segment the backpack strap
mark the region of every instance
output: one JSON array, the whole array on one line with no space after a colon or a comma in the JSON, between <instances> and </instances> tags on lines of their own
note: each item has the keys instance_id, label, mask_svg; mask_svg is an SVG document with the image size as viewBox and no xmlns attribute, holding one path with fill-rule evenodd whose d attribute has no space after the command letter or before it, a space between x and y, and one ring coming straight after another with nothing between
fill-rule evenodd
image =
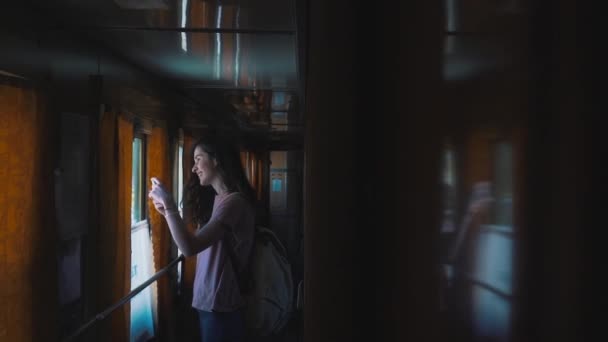
<instances>
[{"instance_id":1,"label":"backpack strap","mask_svg":"<svg viewBox=\"0 0 608 342\"><path fill-rule=\"evenodd\" d=\"M238 270L238 264L236 255L232 245L229 238L231 231L230 229L226 229L224 236L224 245L227 252L231 261L231 266L235 275L237 279L237 283L242 294L246 294L250 293L253 287L253 278L251 274L251 263L255 246L255 234L258 232L254 232L254 238L252 242L252 246L248 257L246 263L245 267L240 273Z\"/></svg>"},{"instance_id":2,"label":"backpack strap","mask_svg":"<svg viewBox=\"0 0 608 342\"><path fill-rule=\"evenodd\" d=\"M275 248L279 253L280 255L286 259L288 259L287 251L283 245L280 240L273 231L267 228L259 227L257 230L257 234L263 236L265 242L269 242L273 244Z\"/></svg>"}]
</instances>

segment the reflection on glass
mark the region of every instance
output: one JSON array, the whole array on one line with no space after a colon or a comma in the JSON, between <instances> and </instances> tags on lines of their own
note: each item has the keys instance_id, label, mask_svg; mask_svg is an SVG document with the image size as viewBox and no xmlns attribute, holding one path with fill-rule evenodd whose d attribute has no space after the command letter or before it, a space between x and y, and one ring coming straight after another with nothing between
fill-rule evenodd
<instances>
[{"instance_id":1,"label":"reflection on glass","mask_svg":"<svg viewBox=\"0 0 608 342\"><path fill-rule=\"evenodd\" d=\"M504 142L499 142L495 148L495 162L494 172L496 200L495 217L495 223L500 225L511 226L512 224L512 189L513 185L512 172L512 149L511 144Z\"/></svg>"},{"instance_id":2,"label":"reflection on glass","mask_svg":"<svg viewBox=\"0 0 608 342\"><path fill-rule=\"evenodd\" d=\"M499 142L494 145L493 161L494 200L489 220L491 224L483 224L477 236L473 275L478 282L485 285L486 289L474 288L472 302L474 332L480 338L491 338L495 340L507 340L510 327L510 318L511 308L513 255L514 245L512 230L512 173L513 165L511 144L507 142Z\"/></svg>"},{"instance_id":3,"label":"reflection on glass","mask_svg":"<svg viewBox=\"0 0 608 342\"><path fill-rule=\"evenodd\" d=\"M513 173L513 154L511 142L495 140L479 140L474 146L468 146L462 168L455 168L457 157L456 150L448 145L443 151L441 180L443 185L442 198L443 220L440 229L442 244L441 286L440 309L448 314L459 335L453 338L474 341L507 341L510 337L513 294L513 265L515 246L512 223ZM455 171L460 170L468 171L475 167L476 173L464 174L472 177L467 207L462 208L462 213L458 213L456 185L466 183L467 178Z\"/></svg>"},{"instance_id":4,"label":"reflection on glass","mask_svg":"<svg viewBox=\"0 0 608 342\"><path fill-rule=\"evenodd\" d=\"M275 110L281 110L284 108L285 102L285 93L283 92L274 92L272 96L272 109Z\"/></svg>"},{"instance_id":5,"label":"reflection on glass","mask_svg":"<svg viewBox=\"0 0 608 342\"><path fill-rule=\"evenodd\" d=\"M452 32L456 31L456 0L445 0L446 21L446 25L445 29L450 32Z\"/></svg>"},{"instance_id":6,"label":"reflection on glass","mask_svg":"<svg viewBox=\"0 0 608 342\"><path fill-rule=\"evenodd\" d=\"M513 240L511 236L495 226L485 225L479 234L477 244L475 265L473 270L475 279L484 283L501 292L506 295L510 295L512 287L511 281Z\"/></svg>"},{"instance_id":7,"label":"reflection on glass","mask_svg":"<svg viewBox=\"0 0 608 342\"><path fill-rule=\"evenodd\" d=\"M152 276L152 269L150 264L151 248L151 244L149 236L149 228L146 226L134 231L131 235L132 264L131 273L131 290L136 288ZM131 328L130 341L146 341L154 336L154 330L152 312L152 300L151 287L147 287L130 301L131 314Z\"/></svg>"},{"instance_id":8,"label":"reflection on glass","mask_svg":"<svg viewBox=\"0 0 608 342\"><path fill-rule=\"evenodd\" d=\"M177 179L178 177L177 184L177 195L178 201L181 201L183 197L183 154L184 150L183 148L183 144L180 143L178 149L178 166ZM181 284L182 274L182 270L181 266L177 268L178 276L178 284ZM183 207L180 205L178 206L180 215L183 219ZM181 255L183 253L178 249L178 255Z\"/></svg>"},{"instance_id":9,"label":"reflection on glass","mask_svg":"<svg viewBox=\"0 0 608 342\"><path fill-rule=\"evenodd\" d=\"M181 200L183 196L183 162L183 144L180 144L178 148L178 180L177 195L178 201L182 201ZM178 206L179 208L180 214L183 218L183 210L182 206Z\"/></svg>"},{"instance_id":10,"label":"reflection on glass","mask_svg":"<svg viewBox=\"0 0 608 342\"><path fill-rule=\"evenodd\" d=\"M145 219L144 215L143 198L144 187L143 180L143 140L140 138L134 138L132 146L133 150L132 159L132 182L131 205L131 222L132 226L131 241L131 289L134 289L150 277L152 272L151 257L151 250L148 225L141 226L141 222ZM145 341L154 336L152 316L151 292L149 287L131 300L131 341Z\"/></svg>"},{"instance_id":11,"label":"reflection on glass","mask_svg":"<svg viewBox=\"0 0 608 342\"><path fill-rule=\"evenodd\" d=\"M474 318L473 328L477 340L506 341L508 333L508 323L511 310L511 306L510 302L497 294L490 291L480 286L473 286L472 302L473 314Z\"/></svg>"},{"instance_id":12,"label":"reflection on glass","mask_svg":"<svg viewBox=\"0 0 608 342\"><path fill-rule=\"evenodd\" d=\"M241 54L240 49L240 41L241 35L237 33L236 36L235 62L235 66L234 81L235 87L239 87L240 67L240 58ZM240 26L240 6L237 6L236 13L235 27L238 29Z\"/></svg>"},{"instance_id":13,"label":"reflection on glass","mask_svg":"<svg viewBox=\"0 0 608 342\"><path fill-rule=\"evenodd\" d=\"M273 130L280 131L287 131L288 127L287 112L272 112L271 115L271 125Z\"/></svg>"},{"instance_id":14,"label":"reflection on glass","mask_svg":"<svg viewBox=\"0 0 608 342\"><path fill-rule=\"evenodd\" d=\"M443 154L443 172L442 179L444 208L443 211L443 222L441 228L441 233L450 233L455 231L456 208L457 210L456 201L456 175L454 151L451 147L447 147Z\"/></svg>"},{"instance_id":15,"label":"reflection on glass","mask_svg":"<svg viewBox=\"0 0 608 342\"><path fill-rule=\"evenodd\" d=\"M275 192L280 192L282 188L282 180L277 178L276 178L272 180L272 191Z\"/></svg>"},{"instance_id":16,"label":"reflection on glass","mask_svg":"<svg viewBox=\"0 0 608 342\"><path fill-rule=\"evenodd\" d=\"M286 210L287 206L287 193L289 185L288 170L288 151L270 151L270 157L271 161L270 176L271 181L270 184L270 209L275 214L280 211Z\"/></svg>"},{"instance_id":17,"label":"reflection on glass","mask_svg":"<svg viewBox=\"0 0 608 342\"><path fill-rule=\"evenodd\" d=\"M289 131L289 124L294 124L292 116L290 122L290 114L294 114L290 107L293 99L293 95L287 92L280 91L276 91L272 93L271 106L271 126L274 131Z\"/></svg>"},{"instance_id":18,"label":"reflection on glass","mask_svg":"<svg viewBox=\"0 0 608 342\"><path fill-rule=\"evenodd\" d=\"M181 27L184 28L186 27L186 23L187 19L186 12L188 5L188 0L182 0L181 3ZM187 44L187 39L186 34L185 32L181 32L181 46L182 50L186 52L188 51Z\"/></svg>"},{"instance_id":19,"label":"reflection on glass","mask_svg":"<svg viewBox=\"0 0 608 342\"><path fill-rule=\"evenodd\" d=\"M218 33L216 33L216 56L215 71L215 79L219 80L221 76L221 52L222 44L221 39L221 35L218 31ZM219 29L221 26L222 12L222 5L218 5L217 9L216 26Z\"/></svg>"},{"instance_id":20,"label":"reflection on glass","mask_svg":"<svg viewBox=\"0 0 608 342\"><path fill-rule=\"evenodd\" d=\"M141 174L142 170L142 141L140 138L136 138L133 140L132 169L132 183L131 206L131 224L133 225L143 219L142 216L142 178Z\"/></svg>"}]
</instances>

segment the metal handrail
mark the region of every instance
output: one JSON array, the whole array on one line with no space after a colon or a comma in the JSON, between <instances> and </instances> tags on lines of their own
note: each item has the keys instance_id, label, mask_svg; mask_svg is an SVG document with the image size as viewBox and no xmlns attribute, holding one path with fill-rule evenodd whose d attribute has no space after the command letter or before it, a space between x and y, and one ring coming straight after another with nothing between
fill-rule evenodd
<instances>
[{"instance_id":1,"label":"metal handrail","mask_svg":"<svg viewBox=\"0 0 608 342\"><path fill-rule=\"evenodd\" d=\"M154 275L116 303L100 313L96 315L86 323L79 328L73 333L66 338L61 341L66 342L72 341L96 323L104 319L115 310L125 304L164 274L168 272L170 268L174 266L180 262L185 260L184 254L182 254L170 263L164 268L159 271Z\"/></svg>"}]
</instances>

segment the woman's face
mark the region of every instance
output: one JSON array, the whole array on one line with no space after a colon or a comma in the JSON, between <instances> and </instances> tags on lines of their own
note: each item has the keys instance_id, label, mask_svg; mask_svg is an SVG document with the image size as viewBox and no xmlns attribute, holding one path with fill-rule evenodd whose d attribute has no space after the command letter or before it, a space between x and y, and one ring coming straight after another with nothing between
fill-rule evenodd
<instances>
[{"instance_id":1,"label":"woman's face","mask_svg":"<svg viewBox=\"0 0 608 342\"><path fill-rule=\"evenodd\" d=\"M194 164L192 170L192 172L197 174L201 185L204 186L212 184L213 180L217 175L217 161L211 157L200 146L196 146L194 153Z\"/></svg>"}]
</instances>

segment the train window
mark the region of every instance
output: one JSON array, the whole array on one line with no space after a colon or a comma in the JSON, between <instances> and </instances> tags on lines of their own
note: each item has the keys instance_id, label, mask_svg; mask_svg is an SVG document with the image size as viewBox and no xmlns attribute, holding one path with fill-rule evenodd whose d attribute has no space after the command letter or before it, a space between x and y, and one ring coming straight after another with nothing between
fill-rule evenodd
<instances>
[{"instance_id":1,"label":"train window","mask_svg":"<svg viewBox=\"0 0 608 342\"><path fill-rule=\"evenodd\" d=\"M173 183L173 194L178 204L178 209L180 214L183 218L183 208L181 203L183 196L184 179L183 160L184 149L183 142L183 133L180 132L180 137L177 142L174 146L174 151L175 155L173 167L174 174ZM182 264L176 268L177 270L177 283L181 285L182 273ZM181 254L181 252L177 246L173 244L173 253ZM178 289L181 287L178 285Z\"/></svg>"},{"instance_id":2,"label":"train window","mask_svg":"<svg viewBox=\"0 0 608 342\"><path fill-rule=\"evenodd\" d=\"M276 111L271 113L271 124L272 130L279 131L287 131L288 129L288 123L287 112L285 111Z\"/></svg>"},{"instance_id":3,"label":"train window","mask_svg":"<svg viewBox=\"0 0 608 342\"><path fill-rule=\"evenodd\" d=\"M177 185L178 183L177 190L177 197L180 202L183 197L183 148L183 144L178 145L178 162ZM180 216L184 217L183 216L183 210L182 206L179 206Z\"/></svg>"},{"instance_id":4,"label":"train window","mask_svg":"<svg viewBox=\"0 0 608 342\"><path fill-rule=\"evenodd\" d=\"M283 92L273 92L272 97L272 102L271 106L273 111L287 111L288 101L291 96Z\"/></svg>"},{"instance_id":5,"label":"train window","mask_svg":"<svg viewBox=\"0 0 608 342\"><path fill-rule=\"evenodd\" d=\"M131 238L132 256L131 279L131 290L136 288L152 276L152 251L149 230L147 225L144 220L142 225L141 223L132 230ZM152 308L152 296L151 287L147 287L131 300L131 341L145 341L154 336L154 330Z\"/></svg>"},{"instance_id":6,"label":"train window","mask_svg":"<svg viewBox=\"0 0 608 342\"><path fill-rule=\"evenodd\" d=\"M173 195L178 205L178 209L181 217L183 217L183 210L181 202L183 197L184 179L183 160L184 150L184 146L183 131L179 130L178 136L173 146L173 153L174 157L173 162Z\"/></svg>"},{"instance_id":7,"label":"train window","mask_svg":"<svg viewBox=\"0 0 608 342\"><path fill-rule=\"evenodd\" d=\"M288 166L288 151L271 151L270 156L271 161L270 178L270 204L271 212L285 210L287 206Z\"/></svg>"},{"instance_id":8,"label":"train window","mask_svg":"<svg viewBox=\"0 0 608 342\"><path fill-rule=\"evenodd\" d=\"M283 92L273 92L272 96L271 105L271 125L273 130L278 131L287 131L289 128L288 112L290 108L290 102L292 98L290 94Z\"/></svg>"},{"instance_id":9,"label":"train window","mask_svg":"<svg viewBox=\"0 0 608 342\"><path fill-rule=\"evenodd\" d=\"M131 229L131 290L134 289L152 276L153 265L152 264L152 250L150 236L149 226L146 219L145 200L146 189L145 174L145 136L136 134L133 143L132 180L131 217L132 224ZM152 296L151 289L149 286L132 299L131 304L131 341L147 340L154 336L153 318L152 311Z\"/></svg>"},{"instance_id":10,"label":"train window","mask_svg":"<svg viewBox=\"0 0 608 342\"><path fill-rule=\"evenodd\" d=\"M276 178L272 180L272 191L275 192L280 192L282 188L282 180Z\"/></svg>"},{"instance_id":11,"label":"train window","mask_svg":"<svg viewBox=\"0 0 608 342\"><path fill-rule=\"evenodd\" d=\"M132 173L132 177L131 222L132 226L141 221L144 220L144 205L145 201L143 199L144 192L143 167L143 138L138 137L133 140L133 152Z\"/></svg>"}]
</instances>

